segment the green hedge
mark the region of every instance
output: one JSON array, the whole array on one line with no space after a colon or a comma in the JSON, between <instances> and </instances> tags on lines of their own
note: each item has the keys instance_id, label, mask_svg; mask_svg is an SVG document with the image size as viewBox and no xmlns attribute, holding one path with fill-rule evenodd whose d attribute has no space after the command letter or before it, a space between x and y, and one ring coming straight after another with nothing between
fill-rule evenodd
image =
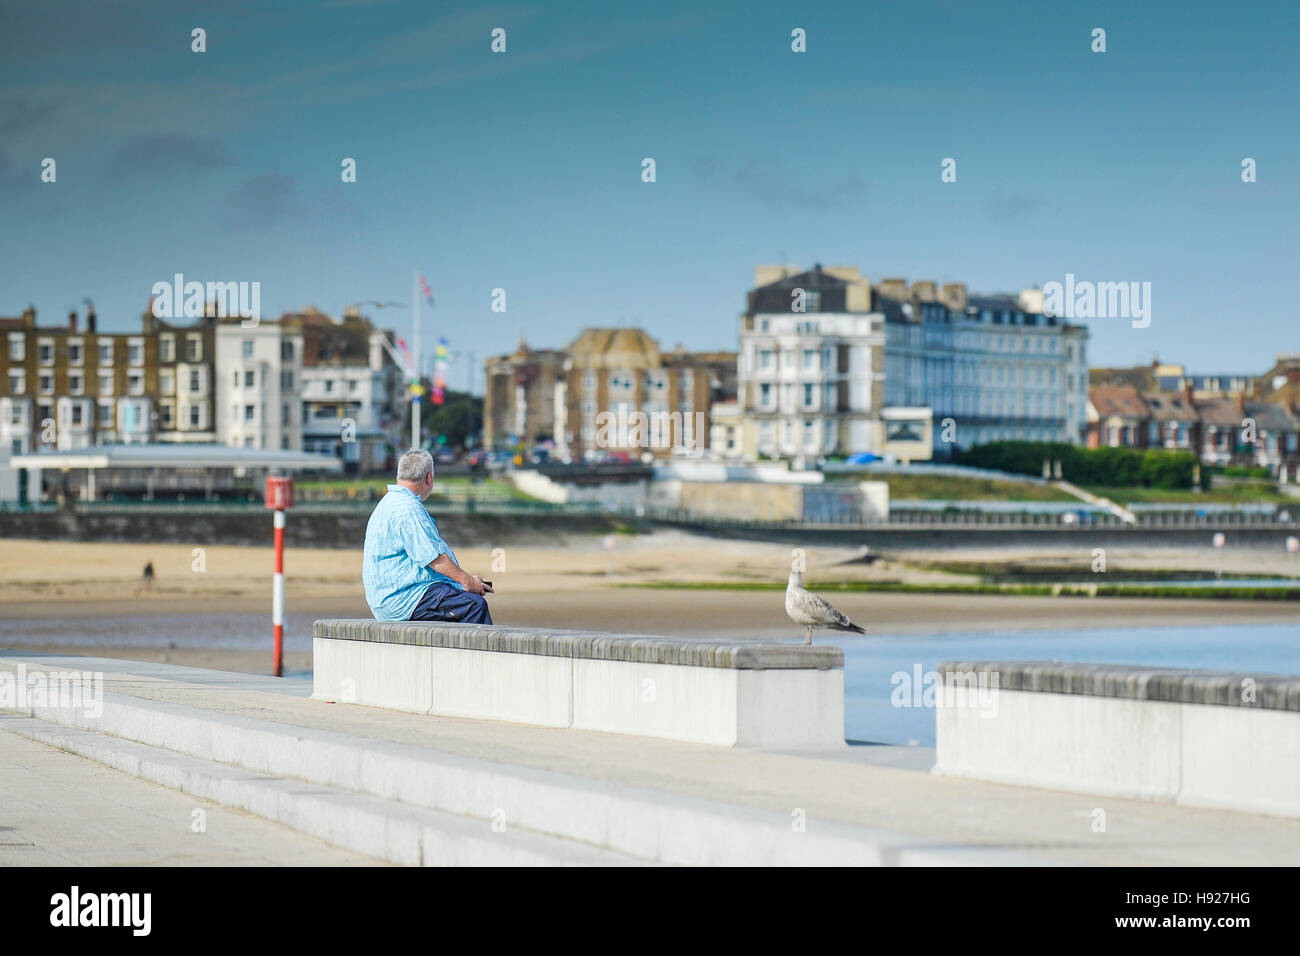
<instances>
[{"instance_id":1,"label":"green hedge","mask_svg":"<svg viewBox=\"0 0 1300 956\"><path fill-rule=\"evenodd\" d=\"M1196 458L1191 452L1107 447L1094 449L1058 442L999 441L973 447L957 456L962 465L1030 475L1041 476L1043 460L1061 461L1062 477L1075 484L1115 487L1133 486L1171 489L1192 488Z\"/></svg>"},{"instance_id":2,"label":"green hedge","mask_svg":"<svg viewBox=\"0 0 1300 956\"><path fill-rule=\"evenodd\" d=\"M1270 468L1259 466L1227 466L1211 470L1213 474L1221 474L1225 477L1232 478L1250 478L1271 480L1273 476Z\"/></svg>"}]
</instances>

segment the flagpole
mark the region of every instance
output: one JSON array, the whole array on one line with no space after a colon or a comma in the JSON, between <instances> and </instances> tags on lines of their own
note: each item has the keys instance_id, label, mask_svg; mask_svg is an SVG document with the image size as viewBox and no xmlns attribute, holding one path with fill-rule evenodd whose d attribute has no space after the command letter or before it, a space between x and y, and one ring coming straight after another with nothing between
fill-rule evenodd
<instances>
[{"instance_id":1,"label":"flagpole","mask_svg":"<svg viewBox=\"0 0 1300 956\"><path fill-rule=\"evenodd\" d=\"M418 270L413 271L413 333L415 380L415 387L412 391L411 421L411 448L420 449L420 397L418 389L421 383L421 346L419 308L420 295Z\"/></svg>"}]
</instances>

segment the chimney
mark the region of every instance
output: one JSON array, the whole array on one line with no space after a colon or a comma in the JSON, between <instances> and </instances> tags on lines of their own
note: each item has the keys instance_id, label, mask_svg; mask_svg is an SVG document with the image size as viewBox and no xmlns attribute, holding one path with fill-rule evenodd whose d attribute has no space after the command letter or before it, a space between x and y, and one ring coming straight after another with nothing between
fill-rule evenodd
<instances>
[{"instance_id":1,"label":"chimney","mask_svg":"<svg viewBox=\"0 0 1300 956\"><path fill-rule=\"evenodd\" d=\"M967 306L967 295L965 283L945 283L941 289L939 298L952 312L964 314Z\"/></svg>"},{"instance_id":2,"label":"chimney","mask_svg":"<svg viewBox=\"0 0 1300 956\"><path fill-rule=\"evenodd\" d=\"M96 334L96 313L93 304L88 306L86 318L87 322L87 332L90 334Z\"/></svg>"},{"instance_id":3,"label":"chimney","mask_svg":"<svg viewBox=\"0 0 1300 956\"><path fill-rule=\"evenodd\" d=\"M911 287L912 298L918 302L934 302L937 298L936 284L932 281L922 280L913 283Z\"/></svg>"},{"instance_id":4,"label":"chimney","mask_svg":"<svg viewBox=\"0 0 1300 956\"><path fill-rule=\"evenodd\" d=\"M908 301L908 285L906 279L900 278L882 278L876 287L881 295L900 301Z\"/></svg>"},{"instance_id":5,"label":"chimney","mask_svg":"<svg viewBox=\"0 0 1300 956\"><path fill-rule=\"evenodd\" d=\"M69 330L74 333L78 331L78 316L75 310L74 310L69 313L68 324Z\"/></svg>"},{"instance_id":6,"label":"chimney","mask_svg":"<svg viewBox=\"0 0 1300 956\"><path fill-rule=\"evenodd\" d=\"M32 329L35 327L35 319L36 315L34 307L29 305L22 313L23 324L25 328Z\"/></svg>"}]
</instances>

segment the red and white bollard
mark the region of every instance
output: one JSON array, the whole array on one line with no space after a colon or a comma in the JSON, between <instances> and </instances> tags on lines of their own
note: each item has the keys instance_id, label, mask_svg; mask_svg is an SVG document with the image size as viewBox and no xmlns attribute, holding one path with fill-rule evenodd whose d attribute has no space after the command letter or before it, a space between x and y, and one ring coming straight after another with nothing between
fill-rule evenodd
<instances>
[{"instance_id":1,"label":"red and white bollard","mask_svg":"<svg viewBox=\"0 0 1300 956\"><path fill-rule=\"evenodd\" d=\"M293 505L293 483L291 477L279 476L266 476L265 506L274 510L274 543L273 604L272 613L273 635L274 676L283 676L284 577L283 572L283 551L285 520L285 510Z\"/></svg>"}]
</instances>

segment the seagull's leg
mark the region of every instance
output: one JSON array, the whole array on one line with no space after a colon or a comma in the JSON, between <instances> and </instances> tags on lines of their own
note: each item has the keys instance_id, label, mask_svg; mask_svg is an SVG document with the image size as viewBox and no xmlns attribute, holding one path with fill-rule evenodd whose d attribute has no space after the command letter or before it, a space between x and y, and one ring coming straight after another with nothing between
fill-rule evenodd
<instances>
[{"instance_id":1,"label":"seagull's leg","mask_svg":"<svg viewBox=\"0 0 1300 956\"><path fill-rule=\"evenodd\" d=\"M806 639L805 643L810 645L812 642L812 627L810 624L806 629Z\"/></svg>"}]
</instances>

